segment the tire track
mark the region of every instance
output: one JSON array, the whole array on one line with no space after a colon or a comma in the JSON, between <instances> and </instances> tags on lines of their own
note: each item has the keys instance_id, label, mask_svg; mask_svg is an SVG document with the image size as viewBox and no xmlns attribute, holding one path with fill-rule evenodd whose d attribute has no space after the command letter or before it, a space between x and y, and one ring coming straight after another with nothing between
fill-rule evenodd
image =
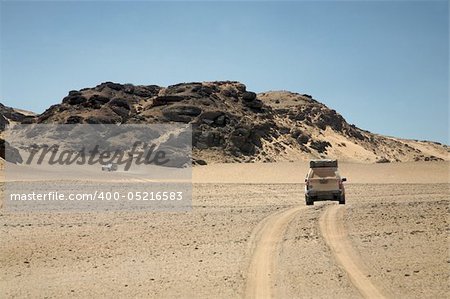
<instances>
[{"instance_id":1,"label":"tire track","mask_svg":"<svg viewBox=\"0 0 450 299\"><path fill-rule=\"evenodd\" d=\"M350 280L354 286L361 294L365 298L386 298L386 294L380 291L371 281L368 277L368 272L360 256L351 245L344 223L343 218L344 207L336 205L329 205L321 216L319 221L321 233L337 262L347 273Z\"/></svg>"},{"instance_id":2,"label":"tire track","mask_svg":"<svg viewBox=\"0 0 450 299\"><path fill-rule=\"evenodd\" d=\"M301 206L292 208L272 214L261 221L255 229L251 237L250 244L252 251L252 257L248 271L246 285L245 298L271 298L275 295L272 289L277 261L279 245L283 239L284 233L288 224L296 215L299 211L307 207Z\"/></svg>"}]
</instances>

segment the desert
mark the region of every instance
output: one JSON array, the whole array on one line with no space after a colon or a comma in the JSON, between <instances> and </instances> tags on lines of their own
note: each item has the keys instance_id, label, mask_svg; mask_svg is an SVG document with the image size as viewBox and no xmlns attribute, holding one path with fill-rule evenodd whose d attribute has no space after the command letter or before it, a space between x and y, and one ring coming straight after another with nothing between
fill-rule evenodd
<instances>
[{"instance_id":1,"label":"desert","mask_svg":"<svg viewBox=\"0 0 450 299\"><path fill-rule=\"evenodd\" d=\"M87 297L188 298L263 298L267 297L290 298L344 297L351 298L383 296L387 298L444 298L448 292L448 252L449 162L425 162L370 164L341 163L341 171L349 180L347 187L347 204L343 206L328 202L317 203L312 207L305 207L303 178L307 167L307 162L284 163L216 164L193 167L193 197L192 210L183 212L120 211L72 212L10 212L2 210L0 215L2 276L0 286L2 297Z\"/></svg>"},{"instance_id":2,"label":"desert","mask_svg":"<svg viewBox=\"0 0 450 299\"><path fill-rule=\"evenodd\" d=\"M166 87L105 82L94 87L71 91L61 102L38 115L1 105L2 134L1 138L2 196L3 204L0 212L1 264L0 297L12 298L31 297L57 298L63 297L208 298L443 298L449 293L448 222L450 164L447 145L431 141L406 139L375 134L350 124L338 113L308 95L285 91L250 92L243 83L232 81L179 83ZM121 129L129 125L181 124L192 129L192 147L181 161L188 164L187 168L160 167L151 174L138 171L99 172L101 167L82 168L75 165L24 165L23 161L38 139L42 144L51 141L51 126L84 130L82 136L98 134L94 126L106 125ZM5 203L8 188L13 187L21 191L46 190L56 191L106 188L115 191L143 188L163 174L175 172L193 188L189 204L158 211L98 208L39 210L13 209ZM335 202L317 202L312 206L305 206L305 176L309 168L309 159L337 158L340 172L346 179L346 205L339 205ZM8 136L8 128L16 126L43 126L33 140L25 134L23 140L33 142L30 146ZM157 138L170 142L180 130L169 130ZM126 140L140 140L132 129Z\"/></svg>"},{"instance_id":3,"label":"desert","mask_svg":"<svg viewBox=\"0 0 450 299\"><path fill-rule=\"evenodd\" d=\"M450 1L435 1L0 1L0 298L113 298L198 299L387 298L450 298L450 260L449 23Z\"/></svg>"}]
</instances>

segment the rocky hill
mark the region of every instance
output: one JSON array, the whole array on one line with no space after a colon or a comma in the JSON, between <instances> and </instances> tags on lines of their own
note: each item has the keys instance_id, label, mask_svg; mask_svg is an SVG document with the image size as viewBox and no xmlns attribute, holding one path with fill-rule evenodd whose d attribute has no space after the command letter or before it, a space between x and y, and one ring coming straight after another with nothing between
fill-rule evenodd
<instances>
[{"instance_id":1,"label":"rocky hill","mask_svg":"<svg viewBox=\"0 0 450 299\"><path fill-rule=\"evenodd\" d=\"M0 123L3 127L11 121L23 123L93 124L156 123L167 123L178 122L191 124L193 129L193 156L196 163L211 162L267 162L304 160L312 158L329 157L347 161L362 162L387 162L448 160L448 146L433 142L401 139L374 134L347 123L341 115L308 95L282 91L274 91L257 94L247 90L245 84L229 81L219 82L185 83L164 87L154 85L138 86L106 82L92 88L87 88L77 91L70 91L60 104L53 105L40 115L26 115L4 106L0 106Z\"/></svg>"},{"instance_id":2,"label":"rocky hill","mask_svg":"<svg viewBox=\"0 0 450 299\"><path fill-rule=\"evenodd\" d=\"M26 120L33 121L35 120L36 114L28 111L21 110L8 107L0 103L0 169L3 169L3 159L5 159L5 151L8 150L11 154L9 158L10 160L9 162L17 163L21 163L22 159L20 155L18 150L10 147L9 143L4 140L3 135L6 126L19 123L26 122Z\"/></svg>"},{"instance_id":3,"label":"rocky hill","mask_svg":"<svg viewBox=\"0 0 450 299\"><path fill-rule=\"evenodd\" d=\"M30 121L34 121L36 114L32 113L32 112L16 109L9 107L6 106L1 103L0 104L0 133L4 130L7 125L17 123L21 123L26 121L26 119L29 119Z\"/></svg>"}]
</instances>

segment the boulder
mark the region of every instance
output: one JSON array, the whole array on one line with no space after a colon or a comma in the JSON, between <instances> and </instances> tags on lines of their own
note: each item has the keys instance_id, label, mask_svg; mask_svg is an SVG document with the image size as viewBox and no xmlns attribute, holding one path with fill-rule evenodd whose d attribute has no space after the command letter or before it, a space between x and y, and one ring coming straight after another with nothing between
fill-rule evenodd
<instances>
[{"instance_id":1,"label":"boulder","mask_svg":"<svg viewBox=\"0 0 450 299\"><path fill-rule=\"evenodd\" d=\"M109 116L90 116L85 119L85 121L86 123L91 124L115 124L121 122L122 122L122 119L120 117L116 116L113 117Z\"/></svg>"},{"instance_id":2,"label":"boulder","mask_svg":"<svg viewBox=\"0 0 450 299\"><path fill-rule=\"evenodd\" d=\"M226 124L227 119L225 115L223 114L219 116L214 120L214 123L218 125L219 126L225 126Z\"/></svg>"},{"instance_id":3,"label":"boulder","mask_svg":"<svg viewBox=\"0 0 450 299\"><path fill-rule=\"evenodd\" d=\"M104 104L108 103L111 99L102 95L98 94L93 94L89 99L89 101L95 102L97 103Z\"/></svg>"},{"instance_id":4,"label":"boulder","mask_svg":"<svg viewBox=\"0 0 450 299\"><path fill-rule=\"evenodd\" d=\"M191 91L191 92L196 94L200 97L208 97L210 96L216 91L214 87L210 86L207 86L202 84L202 85L199 86L199 85L193 87Z\"/></svg>"},{"instance_id":5,"label":"boulder","mask_svg":"<svg viewBox=\"0 0 450 299\"><path fill-rule=\"evenodd\" d=\"M150 85L148 86L136 86L135 85L133 94L140 97L147 97L147 98L155 96L158 94L161 88L162 87L160 87L156 85Z\"/></svg>"},{"instance_id":6,"label":"boulder","mask_svg":"<svg viewBox=\"0 0 450 299\"><path fill-rule=\"evenodd\" d=\"M353 125L350 125L349 128L345 129L344 132L347 136L352 137L354 138L362 141L366 139L365 135L362 134L360 130Z\"/></svg>"},{"instance_id":7,"label":"boulder","mask_svg":"<svg viewBox=\"0 0 450 299\"><path fill-rule=\"evenodd\" d=\"M16 164L20 164L24 161L23 160L18 150L10 145L6 140L0 139L0 157L4 159L8 162Z\"/></svg>"},{"instance_id":8,"label":"boulder","mask_svg":"<svg viewBox=\"0 0 450 299\"><path fill-rule=\"evenodd\" d=\"M255 100L257 96L256 93L252 92L244 92L242 96L243 100L247 102L251 102Z\"/></svg>"},{"instance_id":9,"label":"boulder","mask_svg":"<svg viewBox=\"0 0 450 299\"><path fill-rule=\"evenodd\" d=\"M299 136L300 134L301 136L302 132L300 129L296 128L292 128L290 131L291 137L294 137L292 138L297 139Z\"/></svg>"},{"instance_id":10,"label":"boulder","mask_svg":"<svg viewBox=\"0 0 450 299\"><path fill-rule=\"evenodd\" d=\"M130 106L127 100L126 99L118 98L113 98L109 103L110 106L118 107L123 108L127 110L130 110Z\"/></svg>"},{"instance_id":11,"label":"boulder","mask_svg":"<svg viewBox=\"0 0 450 299\"><path fill-rule=\"evenodd\" d=\"M122 107L112 106L109 108L116 114L121 117L121 121L119 122L124 122L125 120L129 118L130 114L130 110Z\"/></svg>"},{"instance_id":12,"label":"boulder","mask_svg":"<svg viewBox=\"0 0 450 299\"><path fill-rule=\"evenodd\" d=\"M310 144L310 148L314 149L319 153L324 153L327 151L327 147L331 147L331 145L330 143L326 141L316 140L312 140Z\"/></svg>"},{"instance_id":13,"label":"boulder","mask_svg":"<svg viewBox=\"0 0 450 299\"><path fill-rule=\"evenodd\" d=\"M83 117L74 115L75 116L69 116L66 120L66 124L79 124L83 123Z\"/></svg>"},{"instance_id":14,"label":"boulder","mask_svg":"<svg viewBox=\"0 0 450 299\"><path fill-rule=\"evenodd\" d=\"M78 105L83 103L87 101L87 100L84 96L80 95L70 95L66 97L65 97L62 102L71 105Z\"/></svg>"},{"instance_id":15,"label":"boulder","mask_svg":"<svg viewBox=\"0 0 450 299\"><path fill-rule=\"evenodd\" d=\"M310 138L310 136L304 134L300 134L296 139L299 144L304 144L308 143L308 142Z\"/></svg>"},{"instance_id":16,"label":"boulder","mask_svg":"<svg viewBox=\"0 0 450 299\"><path fill-rule=\"evenodd\" d=\"M201 114L202 110L200 108L190 105L180 105L176 106L171 106L167 107L162 110L162 113L164 117L171 121L188 123L189 122L195 117Z\"/></svg>"},{"instance_id":17,"label":"boulder","mask_svg":"<svg viewBox=\"0 0 450 299\"><path fill-rule=\"evenodd\" d=\"M250 101L244 102L244 105L250 108L255 109L260 109L264 106L263 105L262 101L258 100L252 100L254 101Z\"/></svg>"},{"instance_id":18,"label":"boulder","mask_svg":"<svg viewBox=\"0 0 450 299\"><path fill-rule=\"evenodd\" d=\"M69 90L68 96L80 96L83 94L79 91L75 90L71 90L70 92Z\"/></svg>"},{"instance_id":19,"label":"boulder","mask_svg":"<svg viewBox=\"0 0 450 299\"><path fill-rule=\"evenodd\" d=\"M385 157L383 157L379 159L375 162L378 163L390 163L391 161Z\"/></svg>"},{"instance_id":20,"label":"boulder","mask_svg":"<svg viewBox=\"0 0 450 299\"><path fill-rule=\"evenodd\" d=\"M341 132L343 128L343 125L345 122L341 115L337 114L335 110L326 110L321 113L319 118L316 122L316 124L320 129L325 130L327 126L331 127L334 131Z\"/></svg>"},{"instance_id":21,"label":"boulder","mask_svg":"<svg viewBox=\"0 0 450 299\"><path fill-rule=\"evenodd\" d=\"M172 103L183 101L186 98L182 96L174 96L170 95L168 96L159 96L154 98L153 100L152 107L157 106L166 105Z\"/></svg>"},{"instance_id":22,"label":"boulder","mask_svg":"<svg viewBox=\"0 0 450 299\"><path fill-rule=\"evenodd\" d=\"M118 83L110 82L105 82L107 83L102 83L107 87L108 87L113 90L119 91L123 89L124 89L124 85Z\"/></svg>"},{"instance_id":23,"label":"boulder","mask_svg":"<svg viewBox=\"0 0 450 299\"><path fill-rule=\"evenodd\" d=\"M216 130L212 131L198 131L194 132L193 137L193 143L194 147L201 149L205 149L213 147L223 147L225 144L225 139L221 132Z\"/></svg>"},{"instance_id":24,"label":"boulder","mask_svg":"<svg viewBox=\"0 0 450 299\"><path fill-rule=\"evenodd\" d=\"M238 91L231 87L227 87L221 90L221 94L227 97L236 98L238 97Z\"/></svg>"},{"instance_id":25,"label":"boulder","mask_svg":"<svg viewBox=\"0 0 450 299\"><path fill-rule=\"evenodd\" d=\"M223 145L224 143L224 139L221 133L217 131L206 132L206 144L210 147L218 147Z\"/></svg>"},{"instance_id":26,"label":"boulder","mask_svg":"<svg viewBox=\"0 0 450 299\"><path fill-rule=\"evenodd\" d=\"M272 134L275 134L276 130L276 125L274 121L270 120L254 125L252 132L252 134L258 138L270 138Z\"/></svg>"},{"instance_id":27,"label":"boulder","mask_svg":"<svg viewBox=\"0 0 450 299\"><path fill-rule=\"evenodd\" d=\"M116 98L111 100L108 104L109 108L116 114L120 116L122 119L121 123L122 122L126 120L130 115L131 111L131 108L127 100L120 98Z\"/></svg>"},{"instance_id":28,"label":"boulder","mask_svg":"<svg viewBox=\"0 0 450 299\"><path fill-rule=\"evenodd\" d=\"M194 165L198 165L202 166L207 165L207 162L206 161L199 159L195 159L195 157L192 161L193 166Z\"/></svg>"},{"instance_id":29,"label":"boulder","mask_svg":"<svg viewBox=\"0 0 450 299\"><path fill-rule=\"evenodd\" d=\"M296 110L290 110L286 113L288 113L288 117L292 120L297 121L304 121L306 117L305 112L301 110L300 111ZM280 112L282 112L281 110Z\"/></svg>"},{"instance_id":30,"label":"boulder","mask_svg":"<svg viewBox=\"0 0 450 299\"><path fill-rule=\"evenodd\" d=\"M246 92L246 85L238 82L233 82L232 85L240 92Z\"/></svg>"},{"instance_id":31,"label":"boulder","mask_svg":"<svg viewBox=\"0 0 450 299\"><path fill-rule=\"evenodd\" d=\"M206 111L199 116L199 121L200 123L204 123L209 125L213 125L221 127L226 125L228 121L229 118L227 117L223 111Z\"/></svg>"},{"instance_id":32,"label":"boulder","mask_svg":"<svg viewBox=\"0 0 450 299\"><path fill-rule=\"evenodd\" d=\"M168 86L165 91L165 94L173 94L182 93L188 90L192 90L194 88L199 88L203 85L202 84L201 82L193 82L189 83L180 83Z\"/></svg>"},{"instance_id":33,"label":"boulder","mask_svg":"<svg viewBox=\"0 0 450 299\"><path fill-rule=\"evenodd\" d=\"M280 126L279 128L279 132L281 135L285 135L289 133L290 133L290 129L288 127Z\"/></svg>"},{"instance_id":34,"label":"boulder","mask_svg":"<svg viewBox=\"0 0 450 299\"><path fill-rule=\"evenodd\" d=\"M191 83L182 83L174 85L168 86L164 91L164 95L181 96L188 98L200 98L209 97L213 95L217 91L218 91L216 87L207 85L197 82Z\"/></svg>"},{"instance_id":35,"label":"boulder","mask_svg":"<svg viewBox=\"0 0 450 299\"><path fill-rule=\"evenodd\" d=\"M9 122L4 116L0 114L0 131L2 131L6 129L6 127L9 123Z\"/></svg>"},{"instance_id":36,"label":"boulder","mask_svg":"<svg viewBox=\"0 0 450 299\"><path fill-rule=\"evenodd\" d=\"M237 129L233 131L230 137L231 142L239 151L240 152L245 155L250 155L254 153L255 151L255 146L253 142L252 141L252 131L246 128L237 128Z\"/></svg>"}]
</instances>

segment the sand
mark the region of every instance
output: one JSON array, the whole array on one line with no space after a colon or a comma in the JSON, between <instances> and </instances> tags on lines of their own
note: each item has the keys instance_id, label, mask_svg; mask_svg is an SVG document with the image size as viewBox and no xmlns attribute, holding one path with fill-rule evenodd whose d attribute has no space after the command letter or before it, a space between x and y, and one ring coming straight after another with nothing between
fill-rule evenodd
<instances>
[{"instance_id":1,"label":"sand","mask_svg":"<svg viewBox=\"0 0 450 299\"><path fill-rule=\"evenodd\" d=\"M416 163L366 164L341 164L341 173L348 178L346 206L330 202L318 203L309 208L304 205L303 182L307 167L306 163L220 164L194 168L194 195L192 211L184 212L10 212L1 209L0 216L0 297L83 297L222 298L254 297L262 289L253 285L269 285L258 297L295 298L338 297L357 298L370 289L369 285L387 297L429 298L444 297L449 293L448 248L449 162L421 162ZM326 221L341 228L338 232L326 231ZM340 258L335 249L343 248L344 256Z\"/></svg>"}]
</instances>

